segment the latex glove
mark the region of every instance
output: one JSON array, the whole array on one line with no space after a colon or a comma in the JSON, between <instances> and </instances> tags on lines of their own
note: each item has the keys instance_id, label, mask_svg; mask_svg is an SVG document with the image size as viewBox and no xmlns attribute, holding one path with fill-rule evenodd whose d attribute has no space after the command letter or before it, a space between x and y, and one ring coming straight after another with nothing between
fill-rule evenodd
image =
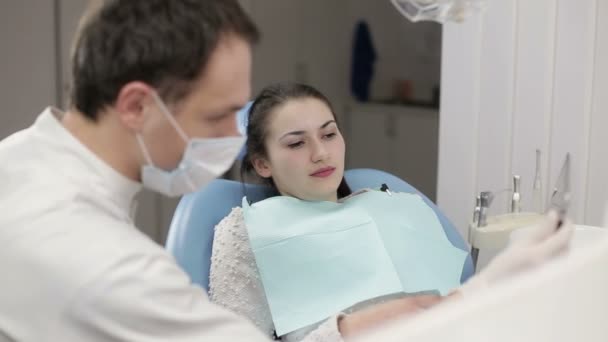
<instances>
[{"instance_id":1,"label":"latex glove","mask_svg":"<svg viewBox=\"0 0 608 342\"><path fill-rule=\"evenodd\" d=\"M573 224L569 220L564 220L561 227L556 231L559 219L557 212L551 211L544 220L544 221L516 240L512 240L506 249L495 257L486 267L473 277L457 290L460 294L467 296L488 287L514 275L537 267L552 259L568 250L570 241L574 230Z\"/></svg>"}]
</instances>

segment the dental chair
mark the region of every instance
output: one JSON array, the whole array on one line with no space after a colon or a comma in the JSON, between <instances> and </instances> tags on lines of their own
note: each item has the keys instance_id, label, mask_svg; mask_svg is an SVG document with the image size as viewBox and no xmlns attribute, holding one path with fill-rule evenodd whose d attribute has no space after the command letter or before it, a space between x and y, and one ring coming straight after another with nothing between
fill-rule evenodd
<instances>
[{"instance_id":1,"label":"dental chair","mask_svg":"<svg viewBox=\"0 0 608 342\"><path fill-rule=\"evenodd\" d=\"M207 291L209 284L210 263L214 233L214 227L235 207L240 206L244 195L243 186L240 182L222 179L217 179L200 191L184 196L179 203L174 214L169 230L166 248L176 259L177 263L188 273L194 283L199 285ZM385 183L391 191L414 193L421 195L424 200L436 213L450 242L457 248L468 251L468 247L456 229L436 206L425 196L406 182L391 174L379 170L369 169L353 169L345 172L345 178L353 192L363 188L378 188ZM253 203L274 195L270 188L262 185L244 184L245 189L248 199ZM474 274L472 261L469 255L464 265L461 277L461 282L465 281Z\"/></svg>"}]
</instances>

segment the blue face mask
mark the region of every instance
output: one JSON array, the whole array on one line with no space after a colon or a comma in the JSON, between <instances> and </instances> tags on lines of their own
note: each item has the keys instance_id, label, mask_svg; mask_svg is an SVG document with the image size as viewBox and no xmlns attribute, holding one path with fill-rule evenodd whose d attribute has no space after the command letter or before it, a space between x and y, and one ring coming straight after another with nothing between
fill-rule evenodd
<instances>
[{"instance_id":1,"label":"blue face mask","mask_svg":"<svg viewBox=\"0 0 608 342\"><path fill-rule=\"evenodd\" d=\"M453 246L449 241L435 213L418 195L402 193L389 194L378 191L369 191L349 198L342 203L326 202L309 202L286 196L273 197L250 206L243 200L244 215L252 248L277 332L279 336L320 321L361 302L374 298L399 293L439 292L444 294L459 286L463 267L468 253Z\"/></svg>"}]
</instances>

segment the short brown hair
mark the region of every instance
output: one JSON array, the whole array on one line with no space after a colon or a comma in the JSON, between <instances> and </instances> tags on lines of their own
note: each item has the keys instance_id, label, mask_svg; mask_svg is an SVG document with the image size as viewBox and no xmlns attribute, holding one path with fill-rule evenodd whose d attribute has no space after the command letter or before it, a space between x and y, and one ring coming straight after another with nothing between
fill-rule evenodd
<instances>
[{"instance_id":1,"label":"short brown hair","mask_svg":"<svg viewBox=\"0 0 608 342\"><path fill-rule=\"evenodd\" d=\"M107 106L113 104L121 88L130 81L142 81L155 87L163 98L169 101L178 101L189 93L192 84L207 64L209 57L223 34L233 33L253 44L259 39L258 30L236 0L106 0L91 13L84 17L73 47L72 62L71 104L88 118L96 120L100 111Z\"/></svg>"}]
</instances>

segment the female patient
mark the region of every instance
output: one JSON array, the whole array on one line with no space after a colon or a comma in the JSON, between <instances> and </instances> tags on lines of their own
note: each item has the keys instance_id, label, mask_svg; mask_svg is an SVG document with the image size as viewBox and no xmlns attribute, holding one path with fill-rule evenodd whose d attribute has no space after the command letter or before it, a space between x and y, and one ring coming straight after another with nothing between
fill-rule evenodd
<instances>
[{"instance_id":1,"label":"female patient","mask_svg":"<svg viewBox=\"0 0 608 342\"><path fill-rule=\"evenodd\" d=\"M345 143L338 126L335 115L327 98L311 87L298 84L279 84L266 87L255 100L250 110L247 131L247 154L243 163L244 171L256 173L280 195L293 197L305 201L318 201L341 202L352 194L344 178ZM242 208L236 207L216 227L211 263L209 296L211 300L235 312L251 319L256 325L271 337L275 330L268 303L249 240ZM414 314L438 303L442 298L431 295L422 295L382 301L371 299L364 308L347 314L339 313L323 322L300 329L280 337L286 341L342 341L343 336L347 336L365 329L398 315ZM500 255L482 272L467 282L458 292L469 293L523 269L531 267L528 258L537 263L554 255L566 248L572 229L569 223L556 234L552 234L557 218L551 214L546 222L524 242L515 245Z\"/></svg>"}]
</instances>

